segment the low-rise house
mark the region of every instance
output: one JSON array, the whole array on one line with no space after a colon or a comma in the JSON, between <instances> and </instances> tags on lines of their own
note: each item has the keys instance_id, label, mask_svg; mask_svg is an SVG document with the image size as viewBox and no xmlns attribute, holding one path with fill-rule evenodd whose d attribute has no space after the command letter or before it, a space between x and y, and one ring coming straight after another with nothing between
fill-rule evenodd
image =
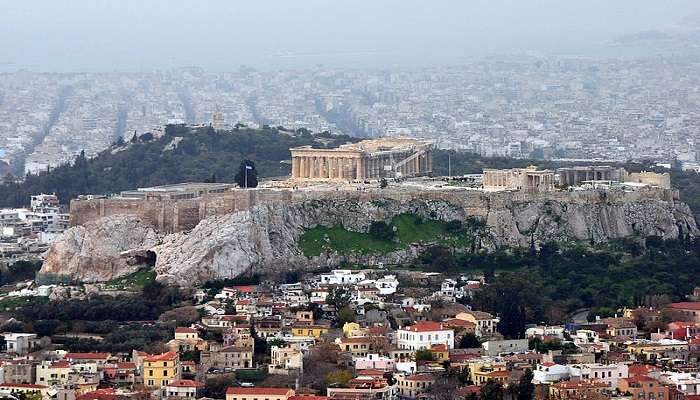
<instances>
[{"instance_id":1,"label":"low-rise house","mask_svg":"<svg viewBox=\"0 0 700 400\"><path fill-rule=\"evenodd\" d=\"M201 364L209 368L227 368L236 369L249 368L253 367L253 347L246 347L228 346L224 347L216 346L211 346L210 350L200 353L200 364Z\"/></svg>"},{"instance_id":2,"label":"low-rise house","mask_svg":"<svg viewBox=\"0 0 700 400\"><path fill-rule=\"evenodd\" d=\"M686 360L688 359L689 347L687 342L673 339L663 339L658 341L639 341L628 345L627 350L636 357L636 359L641 361L648 360L655 360L663 358Z\"/></svg>"},{"instance_id":3,"label":"low-rise house","mask_svg":"<svg viewBox=\"0 0 700 400\"><path fill-rule=\"evenodd\" d=\"M179 355L173 352L167 352L162 354L149 356L144 359L143 375L144 383L147 387L162 389L170 383L181 379L181 371Z\"/></svg>"},{"instance_id":4,"label":"low-rise house","mask_svg":"<svg viewBox=\"0 0 700 400\"><path fill-rule=\"evenodd\" d=\"M393 371L395 367L395 362L392 358L371 353L364 357L358 357L354 359L354 366L355 370L372 370L389 371Z\"/></svg>"},{"instance_id":5,"label":"low-rise house","mask_svg":"<svg viewBox=\"0 0 700 400\"><path fill-rule=\"evenodd\" d=\"M685 395L700 395L700 379L697 374L684 372L663 372L660 376L660 382L672 386L683 393Z\"/></svg>"},{"instance_id":6,"label":"low-rise house","mask_svg":"<svg viewBox=\"0 0 700 400\"><path fill-rule=\"evenodd\" d=\"M472 310L460 313L456 315L456 318L471 322L475 324L475 332L476 336L489 336L497 333L497 327L500 319L486 312Z\"/></svg>"},{"instance_id":7,"label":"low-rise house","mask_svg":"<svg viewBox=\"0 0 700 400\"><path fill-rule=\"evenodd\" d=\"M208 343L200 338L197 329L186 327L177 327L175 330L174 338L167 343L169 350L173 352L178 352L200 350L205 350Z\"/></svg>"},{"instance_id":8,"label":"low-rise house","mask_svg":"<svg viewBox=\"0 0 700 400\"><path fill-rule=\"evenodd\" d=\"M607 318L603 320L603 323L607 324L607 328L606 333L611 337L618 337L635 338L637 335L637 328L633 320L624 317L622 318Z\"/></svg>"},{"instance_id":9,"label":"low-rise house","mask_svg":"<svg viewBox=\"0 0 700 400\"><path fill-rule=\"evenodd\" d=\"M542 362L537 368L533 370L533 382L540 384L549 384L570 379L570 371L568 367L564 365L556 364L552 362Z\"/></svg>"},{"instance_id":10,"label":"low-rise house","mask_svg":"<svg viewBox=\"0 0 700 400\"><path fill-rule=\"evenodd\" d=\"M226 400L287 400L295 394L294 390L286 388L269 388L247 387L229 387L226 392Z\"/></svg>"},{"instance_id":11,"label":"low-rise house","mask_svg":"<svg viewBox=\"0 0 700 400\"><path fill-rule=\"evenodd\" d=\"M670 310L676 312L694 322L700 323L700 302L680 302L676 303L673 303L669 305Z\"/></svg>"},{"instance_id":12,"label":"low-rise house","mask_svg":"<svg viewBox=\"0 0 700 400\"><path fill-rule=\"evenodd\" d=\"M619 381L619 391L624 394L629 394L633 400L670 400L670 388L662 384L657 380L646 376L636 376L638 377L621 378Z\"/></svg>"},{"instance_id":13,"label":"low-rise house","mask_svg":"<svg viewBox=\"0 0 700 400\"><path fill-rule=\"evenodd\" d=\"M399 285L399 281L397 280L395 275L385 275L384 277L376 280L375 282L375 286L379 291L379 295L384 296L390 295L396 293L397 289Z\"/></svg>"},{"instance_id":14,"label":"low-rise house","mask_svg":"<svg viewBox=\"0 0 700 400\"><path fill-rule=\"evenodd\" d=\"M166 397L171 398L185 398L189 399L202 397L204 392L205 384L194 380L177 380L166 385L164 392Z\"/></svg>"},{"instance_id":15,"label":"low-rise house","mask_svg":"<svg viewBox=\"0 0 700 400\"><path fill-rule=\"evenodd\" d=\"M350 380L345 388L335 388L331 387L327 388L328 397L332 399L346 399L369 400L390 400L394 399L394 387L389 385L387 379L383 377L383 373L380 371L367 370L358 372L358 376Z\"/></svg>"},{"instance_id":16,"label":"low-rise house","mask_svg":"<svg viewBox=\"0 0 700 400\"><path fill-rule=\"evenodd\" d=\"M5 347L7 352L19 355L24 355L34 350L38 346L39 342L36 334L30 333L4 333L3 335L5 342Z\"/></svg>"},{"instance_id":17,"label":"low-rise house","mask_svg":"<svg viewBox=\"0 0 700 400\"><path fill-rule=\"evenodd\" d=\"M55 362L42 362L36 366L36 384L52 386L59 385L64 385L68 382L71 371L71 367L69 361L57 361Z\"/></svg>"},{"instance_id":18,"label":"low-rise house","mask_svg":"<svg viewBox=\"0 0 700 400\"><path fill-rule=\"evenodd\" d=\"M565 328L562 326L546 326L542 325L526 329L525 336L528 338L541 338L539 339L547 338L551 338L564 339L564 334Z\"/></svg>"},{"instance_id":19,"label":"low-rise house","mask_svg":"<svg viewBox=\"0 0 700 400\"><path fill-rule=\"evenodd\" d=\"M398 329L396 335L396 343L399 349L417 350L426 349L430 349L433 345L444 344L450 349L454 349L454 330L445 327L443 323L428 321L423 321L413 325Z\"/></svg>"},{"instance_id":20,"label":"low-rise house","mask_svg":"<svg viewBox=\"0 0 700 400\"><path fill-rule=\"evenodd\" d=\"M291 370L298 370L302 368L303 364L303 356L302 352L292 345L289 344L281 347L277 346L271 346L271 361L268 367L268 372L272 374L286 374Z\"/></svg>"},{"instance_id":21,"label":"low-rise house","mask_svg":"<svg viewBox=\"0 0 700 400\"><path fill-rule=\"evenodd\" d=\"M67 353L63 359L71 363L71 365L79 363L93 363L99 366L104 366L109 360L111 356L109 353L102 353L97 352L93 353Z\"/></svg>"},{"instance_id":22,"label":"low-rise house","mask_svg":"<svg viewBox=\"0 0 700 400\"><path fill-rule=\"evenodd\" d=\"M496 355L514 353L520 353L528 351L529 344L527 339L509 339L507 340L490 340L482 343L482 346L486 352L487 355L495 356Z\"/></svg>"},{"instance_id":23,"label":"low-rise house","mask_svg":"<svg viewBox=\"0 0 700 400\"><path fill-rule=\"evenodd\" d=\"M628 377L628 364L601 364L595 363L593 364L580 364L570 365L569 367L572 379L578 379L585 380L592 379L601 381L606 383L613 389L618 388L618 383L619 379L626 378Z\"/></svg>"},{"instance_id":24,"label":"low-rise house","mask_svg":"<svg viewBox=\"0 0 700 400\"><path fill-rule=\"evenodd\" d=\"M371 349L372 338L363 336L361 337L355 337L339 338L334 341L339 346L340 350L344 352L348 352L354 357L364 357L368 355Z\"/></svg>"},{"instance_id":25,"label":"low-rise house","mask_svg":"<svg viewBox=\"0 0 700 400\"><path fill-rule=\"evenodd\" d=\"M409 399L414 399L418 398L420 394L427 392L431 386L435 383L435 376L431 374L415 374L413 375L399 375L395 376L396 382L396 393L400 398Z\"/></svg>"},{"instance_id":26,"label":"low-rise house","mask_svg":"<svg viewBox=\"0 0 700 400\"><path fill-rule=\"evenodd\" d=\"M3 383L12 384L33 384L35 381L36 369L33 363L28 360L13 360L2 362L1 371L2 373Z\"/></svg>"},{"instance_id":27,"label":"low-rise house","mask_svg":"<svg viewBox=\"0 0 700 400\"><path fill-rule=\"evenodd\" d=\"M327 334L330 329L330 325L320 324L309 325L301 324L296 323L291 327L291 331L294 336L303 336L312 337L316 339L320 338L322 335Z\"/></svg>"},{"instance_id":28,"label":"low-rise house","mask_svg":"<svg viewBox=\"0 0 700 400\"><path fill-rule=\"evenodd\" d=\"M103 369L103 375L105 380L111 383L119 385L132 385L136 383L137 367L135 363L131 362L120 362L110 366L108 366Z\"/></svg>"},{"instance_id":29,"label":"low-rise house","mask_svg":"<svg viewBox=\"0 0 700 400\"><path fill-rule=\"evenodd\" d=\"M599 396L603 396L606 392L610 391L609 385L603 382L592 380L585 381L562 381L550 385L549 392L550 398L555 399L582 399L589 398L595 395Z\"/></svg>"},{"instance_id":30,"label":"low-rise house","mask_svg":"<svg viewBox=\"0 0 700 400\"><path fill-rule=\"evenodd\" d=\"M347 285L356 284L364 280L365 280L365 274L362 272L353 273L351 270L339 269L338 270L334 270L329 273L320 274L319 279L319 283L322 285Z\"/></svg>"}]
</instances>

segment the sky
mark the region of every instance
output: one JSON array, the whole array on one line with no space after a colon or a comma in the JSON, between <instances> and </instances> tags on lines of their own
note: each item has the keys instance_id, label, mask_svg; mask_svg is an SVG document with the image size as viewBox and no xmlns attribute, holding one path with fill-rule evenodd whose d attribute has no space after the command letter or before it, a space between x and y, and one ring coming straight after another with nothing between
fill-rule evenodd
<instances>
[{"instance_id":1,"label":"sky","mask_svg":"<svg viewBox=\"0 0 700 400\"><path fill-rule=\"evenodd\" d=\"M199 66L209 70L234 70L243 65L259 68L310 67L318 64L356 68L416 67L460 64L486 55L517 53L595 55L618 35L671 27L688 16L700 14L700 0L400 0L196 0L0 0L0 70L23 68L41 71L70 72L93 71L144 71L185 66Z\"/></svg>"}]
</instances>

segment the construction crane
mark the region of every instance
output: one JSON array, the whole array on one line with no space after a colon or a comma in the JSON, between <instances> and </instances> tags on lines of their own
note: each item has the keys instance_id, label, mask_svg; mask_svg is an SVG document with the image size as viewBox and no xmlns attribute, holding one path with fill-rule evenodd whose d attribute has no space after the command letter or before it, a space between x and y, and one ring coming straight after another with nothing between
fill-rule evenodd
<instances>
[{"instance_id":1,"label":"construction crane","mask_svg":"<svg viewBox=\"0 0 700 400\"><path fill-rule=\"evenodd\" d=\"M401 173L397 170L409 162L427 153L422 149L415 152L409 156L397 162L394 161L393 152L389 152L389 157L390 165L384 166L385 171L394 171L394 178L401 178Z\"/></svg>"}]
</instances>

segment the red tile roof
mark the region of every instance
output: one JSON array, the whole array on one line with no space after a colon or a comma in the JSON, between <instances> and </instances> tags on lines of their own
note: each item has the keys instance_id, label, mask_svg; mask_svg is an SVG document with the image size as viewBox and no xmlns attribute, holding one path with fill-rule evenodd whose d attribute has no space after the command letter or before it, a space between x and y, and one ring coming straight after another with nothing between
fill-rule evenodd
<instances>
[{"instance_id":1,"label":"red tile roof","mask_svg":"<svg viewBox=\"0 0 700 400\"><path fill-rule=\"evenodd\" d=\"M418 332L423 332L436 331L449 330L444 328L443 324L431 321L422 321L413 325L402 328L407 331Z\"/></svg>"},{"instance_id":2,"label":"red tile roof","mask_svg":"<svg viewBox=\"0 0 700 400\"><path fill-rule=\"evenodd\" d=\"M161 354L157 355L153 355L145 358L146 363L147 362L170 361L174 360L178 357L178 353L174 352L168 352Z\"/></svg>"},{"instance_id":3,"label":"red tile roof","mask_svg":"<svg viewBox=\"0 0 700 400\"><path fill-rule=\"evenodd\" d=\"M109 358L110 354L108 353L67 353L64 358L66 359L83 360L103 360Z\"/></svg>"},{"instance_id":4,"label":"red tile roof","mask_svg":"<svg viewBox=\"0 0 700 400\"><path fill-rule=\"evenodd\" d=\"M676 303L672 303L670 307L674 309L691 310L700 311L700 302L680 302Z\"/></svg>"},{"instance_id":5,"label":"red tile roof","mask_svg":"<svg viewBox=\"0 0 700 400\"><path fill-rule=\"evenodd\" d=\"M245 387L229 387L226 392L227 395L261 395L284 396L290 392L294 393L293 389L285 388L265 388L251 387L253 388Z\"/></svg>"},{"instance_id":6,"label":"red tile roof","mask_svg":"<svg viewBox=\"0 0 700 400\"><path fill-rule=\"evenodd\" d=\"M37 389L47 389L48 387L49 386L34 384L14 383L2 383L4 384L0 384L0 388L4 387L7 388L18 388Z\"/></svg>"},{"instance_id":7,"label":"red tile roof","mask_svg":"<svg viewBox=\"0 0 700 400\"><path fill-rule=\"evenodd\" d=\"M57 362L53 362L51 365L52 368L70 368L70 363L67 361L55 361Z\"/></svg>"},{"instance_id":8,"label":"red tile roof","mask_svg":"<svg viewBox=\"0 0 700 400\"><path fill-rule=\"evenodd\" d=\"M328 400L327 396L307 395L296 395L290 397L289 400Z\"/></svg>"},{"instance_id":9,"label":"red tile roof","mask_svg":"<svg viewBox=\"0 0 700 400\"><path fill-rule=\"evenodd\" d=\"M357 372L358 377L359 376L382 376L383 378L384 372L385 371L382 371L374 369L365 369Z\"/></svg>"},{"instance_id":10,"label":"red tile roof","mask_svg":"<svg viewBox=\"0 0 700 400\"><path fill-rule=\"evenodd\" d=\"M173 382L166 386L173 387L186 387L195 388L204 387L205 385L206 384L193 380L180 380Z\"/></svg>"},{"instance_id":11,"label":"red tile roof","mask_svg":"<svg viewBox=\"0 0 700 400\"><path fill-rule=\"evenodd\" d=\"M430 374L418 374L406 377L406 380L413 381L431 381L436 380L434 376Z\"/></svg>"},{"instance_id":12,"label":"red tile roof","mask_svg":"<svg viewBox=\"0 0 700 400\"><path fill-rule=\"evenodd\" d=\"M187 327L177 327L175 330L176 333L198 333L198 331L196 329Z\"/></svg>"}]
</instances>

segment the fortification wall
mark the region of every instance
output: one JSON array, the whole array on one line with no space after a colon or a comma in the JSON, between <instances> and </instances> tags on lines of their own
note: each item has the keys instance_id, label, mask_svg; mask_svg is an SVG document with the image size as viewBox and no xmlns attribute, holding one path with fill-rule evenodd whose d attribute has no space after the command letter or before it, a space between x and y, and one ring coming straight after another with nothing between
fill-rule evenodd
<instances>
[{"instance_id":1,"label":"fortification wall","mask_svg":"<svg viewBox=\"0 0 700 400\"><path fill-rule=\"evenodd\" d=\"M424 201L445 201L459 206L464 209L465 215L486 216L491 209L508 208L519 203L528 203L553 201L572 204L596 204L601 203L614 204L640 202L653 200L671 202L678 201L678 192L670 189L646 188L633 191L602 191L596 190L567 192L563 191L533 192L520 191L512 192L486 192L461 188L426 188L401 187L384 189L374 188L366 190L314 189L235 189L225 193L208 195L198 199L175 200L133 199L118 198L83 200L72 200L70 207L70 220L72 226L81 225L105 216L122 215L137 215L160 232L167 233L189 230L193 228L204 218L246 210L257 204L266 203L298 203L310 201L337 200L354 200L358 202L368 202L382 200L393 200L401 202L409 202L416 199Z\"/></svg>"}]
</instances>

